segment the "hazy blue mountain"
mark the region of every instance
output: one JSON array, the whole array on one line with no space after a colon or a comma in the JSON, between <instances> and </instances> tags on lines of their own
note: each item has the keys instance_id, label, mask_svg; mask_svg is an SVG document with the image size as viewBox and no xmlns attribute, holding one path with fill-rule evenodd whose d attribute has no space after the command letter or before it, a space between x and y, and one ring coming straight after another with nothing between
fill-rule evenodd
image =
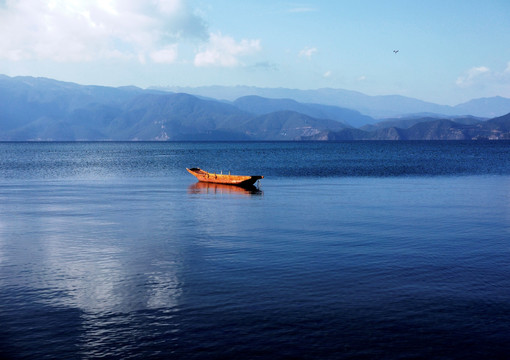
<instances>
[{"instance_id":1,"label":"hazy blue mountain","mask_svg":"<svg viewBox=\"0 0 510 360\"><path fill-rule=\"evenodd\" d=\"M232 103L183 93L174 93L128 87L118 88L87 86L41 78L0 76L0 141L15 141L38 140L52 141L99 140L148 140L152 141L179 140L367 140L506 139L510 138L509 114L486 121L471 117L440 119L430 117L410 119L394 119L361 129L355 129L340 121L367 121L371 119L349 109L314 103L301 103L291 99L272 99L257 97L240 98ZM501 98L499 103L504 104L506 99Z\"/></svg>"},{"instance_id":2,"label":"hazy blue mountain","mask_svg":"<svg viewBox=\"0 0 510 360\"><path fill-rule=\"evenodd\" d=\"M373 124L366 125L359 128L362 130L367 131L375 131L381 129L393 127L403 129L407 129L419 123L435 121L442 118L440 117L412 117L408 118L387 119ZM452 121L461 124L470 125L478 123L485 119L469 116L467 117L452 117L448 119Z\"/></svg>"},{"instance_id":3,"label":"hazy blue mountain","mask_svg":"<svg viewBox=\"0 0 510 360\"><path fill-rule=\"evenodd\" d=\"M430 112L442 114L454 114L453 108L447 106L437 105L419 100L396 95L392 96L371 96L363 94L359 92L340 89L325 88L313 90L308 90L277 88L263 88L244 86L227 87L221 86L206 86L204 87L177 87L155 88L159 90L180 91L197 95L232 101L238 98L246 96L254 95L267 98L280 99L291 99L303 103L310 103L334 106L355 110L365 115L378 118L421 112Z\"/></svg>"},{"instance_id":4,"label":"hazy blue mountain","mask_svg":"<svg viewBox=\"0 0 510 360\"><path fill-rule=\"evenodd\" d=\"M99 86L88 86L54 80L45 78L23 77L16 77L12 78L5 76L0 76L0 90L3 96L10 96L19 100L32 104L52 105L62 110L71 110L95 103L104 104L120 104L141 94L147 92L155 93L155 91L144 90L136 87L119 87L119 88Z\"/></svg>"},{"instance_id":5,"label":"hazy blue mountain","mask_svg":"<svg viewBox=\"0 0 510 360\"><path fill-rule=\"evenodd\" d=\"M263 88L244 86L207 86L205 87L168 87L155 89L187 93L219 99L233 101L239 98L252 95L275 99L291 99L298 102L328 105L354 110L371 117L378 118L386 118L421 113L427 113L451 116L468 115L490 118L503 115L510 112L510 99L499 97L473 100L469 102L455 106L440 105L411 98L397 95L375 96L366 95L359 92L340 89L325 88L313 90L307 90L276 88Z\"/></svg>"},{"instance_id":6,"label":"hazy blue mountain","mask_svg":"<svg viewBox=\"0 0 510 360\"><path fill-rule=\"evenodd\" d=\"M475 99L462 104L456 105L455 108L458 112L467 115L467 114L475 116L490 118L501 116L510 112L510 99L497 96L496 97Z\"/></svg>"},{"instance_id":7,"label":"hazy blue mountain","mask_svg":"<svg viewBox=\"0 0 510 360\"><path fill-rule=\"evenodd\" d=\"M483 128L494 132L497 133L499 132L504 133L510 132L510 113L503 116L491 119L487 121L483 124Z\"/></svg>"},{"instance_id":8,"label":"hazy blue mountain","mask_svg":"<svg viewBox=\"0 0 510 360\"><path fill-rule=\"evenodd\" d=\"M376 122L373 118L362 114L357 111L333 106L317 104L304 104L291 99L271 99L253 95L239 98L234 101L233 105L243 110L254 114L261 115L279 111L292 111L304 114L314 118L335 120L344 124L344 126L352 126L357 127Z\"/></svg>"},{"instance_id":9,"label":"hazy blue mountain","mask_svg":"<svg viewBox=\"0 0 510 360\"><path fill-rule=\"evenodd\" d=\"M477 122L470 124L466 124L446 119L430 122L417 124L410 128L405 130L405 139L410 140L460 140L483 139L491 139L495 140L502 139L510 139L510 113L504 116L481 122Z\"/></svg>"},{"instance_id":10,"label":"hazy blue mountain","mask_svg":"<svg viewBox=\"0 0 510 360\"><path fill-rule=\"evenodd\" d=\"M245 135L229 130L254 117L231 105L212 100L203 100L187 94L174 94L130 87L115 88L94 86L85 86L41 78L0 76L0 140L11 140L15 141L32 140L157 140L184 139L248 139Z\"/></svg>"},{"instance_id":11,"label":"hazy blue mountain","mask_svg":"<svg viewBox=\"0 0 510 360\"><path fill-rule=\"evenodd\" d=\"M338 130L346 126L337 121L325 119L317 119L293 112L277 112L259 116L241 110L231 104L180 93L163 93L132 88L112 88L83 86L46 79L1 77L0 82L0 100L2 104L0 115L0 140L12 140L16 141L31 140L177 140L260 140L294 139L300 136L313 134L316 129L327 129Z\"/></svg>"},{"instance_id":12,"label":"hazy blue mountain","mask_svg":"<svg viewBox=\"0 0 510 360\"><path fill-rule=\"evenodd\" d=\"M114 138L120 139L183 140L200 138L205 139L217 140L218 137L223 138L225 133L231 133L232 129L237 127L249 120L251 116L231 105L211 100L205 100L186 94L174 94L164 95L148 94L139 96L126 104L123 108L123 113L114 120L112 128L117 134ZM236 139L247 138L239 134Z\"/></svg>"},{"instance_id":13,"label":"hazy blue mountain","mask_svg":"<svg viewBox=\"0 0 510 360\"><path fill-rule=\"evenodd\" d=\"M97 138L102 130L91 127L86 123L77 123L74 119L74 115L78 114L80 110L97 107L102 104L106 106L119 106L126 101L142 94L144 90L132 87L128 88L115 88L95 86L85 86L43 78L23 77L12 78L5 76L0 76L0 140L53 139L57 140L89 138L89 135ZM101 114L106 110L100 109Z\"/></svg>"},{"instance_id":14,"label":"hazy blue mountain","mask_svg":"<svg viewBox=\"0 0 510 360\"><path fill-rule=\"evenodd\" d=\"M305 136L301 138L301 140L310 141L345 141L368 140L369 132L358 129L351 128L347 128L339 131L334 131L326 130L310 136Z\"/></svg>"},{"instance_id":15,"label":"hazy blue mountain","mask_svg":"<svg viewBox=\"0 0 510 360\"><path fill-rule=\"evenodd\" d=\"M316 119L303 114L291 111L278 111L256 117L239 127L239 130L252 138L262 140L300 140L304 138L318 134L322 131L327 130L339 131L347 126L334 120L324 119Z\"/></svg>"},{"instance_id":16,"label":"hazy blue mountain","mask_svg":"<svg viewBox=\"0 0 510 360\"><path fill-rule=\"evenodd\" d=\"M450 120L436 120L436 121L421 123L415 125L410 128L403 131L403 138L407 140L462 140L471 139L465 131L468 127L454 122Z\"/></svg>"},{"instance_id":17,"label":"hazy blue mountain","mask_svg":"<svg viewBox=\"0 0 510 360\"><path fill-rule=\"evenodd\" d=\"M395 127L388 127L379 129L375 131L365 131L358 129L352 129L356 132L343 130L335 132L328 130L306 138L306 140L414 140L497 140L510 139L510 113L503 116L486 121L469 124L464 124L446 119L438 119L431 121L420 122L406 129Z\"/></svg>"}]
</instances>

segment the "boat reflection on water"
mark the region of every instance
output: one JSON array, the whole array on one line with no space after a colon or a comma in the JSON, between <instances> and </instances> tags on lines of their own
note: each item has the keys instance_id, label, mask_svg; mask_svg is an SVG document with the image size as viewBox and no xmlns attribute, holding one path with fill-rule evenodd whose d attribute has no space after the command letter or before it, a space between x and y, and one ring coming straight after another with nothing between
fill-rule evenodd
<instances>
[{"instance_id":1,"label":"boat reflection on water","mask_svg":"<svg viewBox=\"0 0 510 360\"><path fill-rule=\"evenodd\" d=\"M264 193L254 185L246 186L239 186L233 185L212 183L202 182L198 182L188 187L188 192L191 194L236 194L249 196L256 195L261 195Z\"/></svg>"}]
</instances>

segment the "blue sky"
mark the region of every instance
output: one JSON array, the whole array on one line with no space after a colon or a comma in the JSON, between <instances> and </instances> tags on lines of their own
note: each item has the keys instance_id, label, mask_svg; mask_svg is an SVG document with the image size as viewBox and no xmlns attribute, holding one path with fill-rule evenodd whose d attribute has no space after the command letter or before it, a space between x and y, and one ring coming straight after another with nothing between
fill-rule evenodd
<instances>
[{"instance_id":1,"label":"blue sky","mask_svg":"<svg viewBox=\"0 0 510 360\"><path fill-rule=\"evenodd\" d=\"M304 1L246 0L0 0L0 73L12 76L23 75L47 77L80 83L113 86L134 85L142 87L158 86L246 85L250 86L313 89L326 87L353 90L372 95L398 94L438 103L453 105L475 98L499 95L510 98L510 0L473 1L469 0Z\"/></svg>"}]
</instances>

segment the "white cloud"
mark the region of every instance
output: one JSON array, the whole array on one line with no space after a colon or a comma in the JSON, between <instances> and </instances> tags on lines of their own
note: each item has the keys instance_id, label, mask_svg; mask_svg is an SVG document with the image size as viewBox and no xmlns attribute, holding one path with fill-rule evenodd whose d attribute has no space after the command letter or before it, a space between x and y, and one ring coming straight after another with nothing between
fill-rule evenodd
<instances>
[{"instance_id":1,"label":"white cloud","mask_svg":"<svg viewBox=\"0 0 510 360\"><path fill-rule=\"evenodd\" d=\"M317 52L317 48L313 47L306 47L300 51L299 54L300 57L304 57L311 58L312 55Z\"/></svg>"},{"instance_id":2,"label":"white cloud","mask_svg":"<svg viewBox=\"0 0 510 360\"><path fill-rule=\"evenodd\" d=\"M193 38L204 40L208 37L206 26L202 19L195 15L184 0L154 0L149 2L141 0L8 0L0 8L0 32L5 35L0 38L0 57L11 61L44 59L65 62L77 62L117 58L138 59L150 58L156 61L175 61L177 53L173 47L180 39Z\"/></svg>"},{"instance_id":3,"label":"white cloud","mask_svg":"<svg viewBox=\"0 0 510 360\"><path fill-rule=\"evenodd\" d=\"M240 65L239 57L253 54L261 50L260 40L248 40L244 39L237 43L232 37L216 33L218 34L211 34L210 37L209 42L204 49L196 54L194 61L195 66L201 67L204 66L213 66L232 67Z\"/></svg>"},{"instance_id":4,"label":"white cloud","mask_svg":"<svg viewBox=\"0 0 510 360\"><path fill-rule=\"evenodd\" d=\"M326 71L323 75L324 78L328 78L332 76L332 72L330 71Z\"/></svg>"},{"instance_id":5,"label":"white cloud","mask_svg":"<svg viewBox=\"0 0 510 360\"><path fill-rule=\"evenodd\" d=\"M489 68L484 66L480 66L478 67L474 67L470 69L463 75L457 78L456 83L459 87L468 87L472 85L476 82L483 76L490 75L491 72Z\"/></svg>"},{"instance_id":6,"label":"white cloud","mask_svg":"<svg viewBox=\"0 0 510 360\"><path fill-rule=\"evenodd\" d=\"M485 66L474 67L466 71L463 75L458 77L456 81L457 86L466 91L477 91L477 97L481 97L480 93L483 93L483 96L501 96L510 97L510 62L507 63L505 68L493 70Z\"/></svg>"},{"instance_id":7,"label":"white cloud","mask_svg":"<svg viewBox=\"0 0 510 360\"><path fill-rule=\"evenodd\" d=\"M176 61L178 55L177 46L178 45L174 44L160 50L152 52L150 55L151 59L156 63L172 63Z\"/></svg>"}]
</instances>

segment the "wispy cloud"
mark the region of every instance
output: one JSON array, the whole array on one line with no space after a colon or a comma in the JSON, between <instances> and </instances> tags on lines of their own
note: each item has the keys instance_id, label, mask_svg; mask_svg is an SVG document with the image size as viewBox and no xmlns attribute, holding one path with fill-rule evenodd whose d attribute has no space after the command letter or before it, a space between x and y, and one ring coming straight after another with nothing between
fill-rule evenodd
<instances>
[{"instance_id":1,"label":"wispy cloud","mask_svg":"<svg viewBox=\"0 0 510 360\"><path fill-rule=\"evenodd\" d=\"M48 1L32 0L6 1L0 8L0 32L9 35L0 37L0 58L16 61L23 60L38 60L43 59L64 62L79 62L117 58L130 59L144 59L149 58L157 62L168 62L175 61L177 57L175 44L184 39L192 39L207 40L209 36L205 22L201 17L197 16L184 0L155 1L147 2L143 0L115 1L98 0L80 1L52 0Z\"/></svg>"},{"instance_id":2,"label":"wispy cloud","mask_svg":"<svg viewBox=\"0 0 510 360\"><path fill-rule=\"evenodd\" d=\"M233 67L241 65L240 57L253 54L259 52L261 49L260 40L250 40L244 39L238 42L236 42L231 36L224 36L220 33L210 35L209 43L198 53L196 55L194 61L195 66L203 67L204 66L210 66Z\"/></svg>"},{"instance_id":3,"label":"wispy cloud","mask_svg":"<svg viewBox=\"0 0 510 360\"><path fill-rule=\"evenodd\" d=\"M468 87L472 85L478 81L478 80L484 76L490 75L491 71L488 67L482 66L478 66L480 67L474 67L470 69L464 74L463 75L458 77L456 81L456 84L460 87Z\"/></svg>"},{"instance_id":4,"label":"wispy cloud","mask_svg":"<svg viewBox=\"0 0 510 360\"><path fill-rule=\"evenodd\" d=\"M304 57L311 58L313 54L314 54L317 52L317 48L313 47L306 47L299 52L299 57Z\"/></svg>"},{"instance_id":5,"label":"wispy cloud","mask_svg":"<svg viewBox=\"0 0 510 360\"><path fill-rule=\"evenodd\" d=\"M185 0L157 0L153 1L137 0L116 1L108 0L71 1L67 0L19 0L5 2L0 8L0 32L9 35L0 37L0 58L13 61L34 60L50 60L60 62L83 62L114 59L131 60L144 64L149 61L159 64L170 64L179 60L179 43L189 40L204 42L203 46L199 48L194 59L195 66L239 66L241 57L257 52L261 49L260 40L244 40L236 41L231 37L218 33L210 34L204 20L193 11Z\"/></svg>"},{"instance_id":6,"label":"wispy cloud","mask_svg":"<svg viewBox=\"0 0 510 360\"><path fill-rule=\"evenodd\" d=\"M160 50L154 51L150 54L150 57L154 63L174 63L176 60L178 56L177 44L172 44L174 45L167 46L167 47Z\"/></svg>"},{"instance_id":7,"label":"wispy cloud","mask_svg":"<svg viewBox=\"0 0 510 360\"><path fill-rule=\"evenodd\" d=\"M510 97L510 62L507 62L506 67L501 70L493 70L486 66L473 67L457 78L456 85L464 90L475 90L479 91L483 90L486 96L493 96L498 95L508 97Z\"/></svg>"}]
</instances>

